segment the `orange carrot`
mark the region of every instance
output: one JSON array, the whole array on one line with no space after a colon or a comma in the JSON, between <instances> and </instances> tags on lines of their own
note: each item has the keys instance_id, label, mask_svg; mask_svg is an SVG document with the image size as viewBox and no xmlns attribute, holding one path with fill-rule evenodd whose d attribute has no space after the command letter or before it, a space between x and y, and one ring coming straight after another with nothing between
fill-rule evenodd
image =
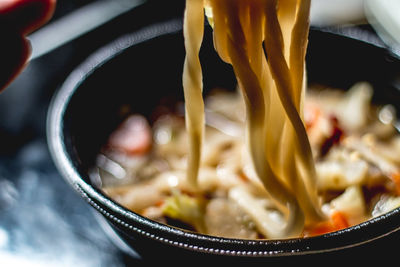
<instances>
[{"instance_id":1,"label":"orange carrot","mask_svg":"<svg viewBox=\"0 0 400 267\"><path fill-rule=\"evenodd\" d=\"M304 115L305 115L304 117L306 129L312 128L316 123L321 115L321 111L316 105L308 104L306 103Z\"/></svg>"},{"instance_id":2,"label":"orange carrot","mask_svg":"<svg viewBox=\"0 0 400 267\"><path fill-rule=\"evenodd\" d=\"M397 173L392 173L390 176L390 177L392 180L394 182L397 195L400 195L400 173L396 172Z\"/></svg>"},{"instance_id":3,"label":"orange carrot","mask_svg":"<svg viewBox=\"0 0 400 267\"><path fill-rule=\"evenodd\" d=\"M315 236L325 234L327 233L336 231L349 227L350 225L344 213L339 211L334 211L331 215L329 219L329 220L318 223L314 226L305 230L303 234L305 236Z\"/></svg>"},{"instance_id":4,"label":"orange carrot","mask_svg":"<svg viewBox=\"0 0 400 267\"><path fill-rule=\"evenodd\" d=\"M339 211L336 211L332 213L331 218L333 224L336 229L339 230L346 228L350 226L346 217L344 213Z\"/></svg>"}]
</instances>

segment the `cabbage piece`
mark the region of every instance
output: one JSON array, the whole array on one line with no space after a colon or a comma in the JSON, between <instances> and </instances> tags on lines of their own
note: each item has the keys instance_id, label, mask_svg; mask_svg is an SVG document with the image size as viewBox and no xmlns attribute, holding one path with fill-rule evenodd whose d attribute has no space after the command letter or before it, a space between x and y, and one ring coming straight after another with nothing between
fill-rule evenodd
<instances>
[{"instance_id":1,"label":"cabbage piece","mask_svg":"<svg viewBox=\"0 0 400 267\"><path fill-rule=\"evenodd\" d=\"M285 222L284 214L280 213L277 209L271 209L265 206L267 202L263 199L260 199L252 195L248 190L242 186L236 186L229 191L229 199L239 206L249 217L255 225L255 228L263 235L267 238L273 239L280 238L288 237L287 229L287 224L295 224L300 223L300 225L295 225L294 228L303 228L303 222L291 221Z\"/></svg>"},{"instance_id":2,"label":"cabbage piece","mask_svg":"<svg viewBox=\"0 0 400 267\"><path fill-rule=\"evenodd\" d=\"M392 210L396 208L400 207L400 197L389 196L384 194L376 204L372 212L372 216L375 217L379 216Z\"/></svg>"},{"instance_id":3,"label":"cabbage piece","mask_svg":"<svg viewBox=\"0 0 400 267\"><path fill-rule=\"evenodd\" d=\"M370 104L373 92L372 86L368 83L364 82L359 82L349 89L345 96L337 105L335 109L335 114L338 118L341 125L347 130L351 131L351 132L360 130L367 124L368 118L368 114L370 110Z\"/></svg>"},{"instance_id":4,"label":"cabbage piece","mask_svg":"<svg viewBox=\"0 0 400 267\"><path fill-rule=\"evenodd\" d=\"M204 210L205 202L203 199L189 196L178 191L174 191L172 196L168 197L165 201L162 207L163 214L168 217L178 220L193 226L196 230L200 232L204 232Z\"/></svg>"},{"instance_id":5,"label":"cabbage piece","mask_svg":"<svg viewBox=\"0 0 400 267\"><path fill-rule=\"evenodd\" d=\"M316 168L318 179L318 188L324 190L343 190L348 187L354 185L361 185L366 182L366 180L368 173L368 164L363 160L350 160L346 161L338 160L332 161L320 162L316 164Z\"/></svg>"},{"instance_id":6,"label":"cabbage piece","mask_svg":"<svg viewBox=\"0 0 400 267\"><path fill-rule=\"evenodd\" d=\"M363 193L360 186L351 186L346 189L341 195L334 199L330 203L331 208L334 212L334 210L341 211L345 215L348 220L350 224L356 224L361 222L365 220L365 216L366 208Z\"/></svg>"},{"instance_id":7,"label":"cabbage piece","mask_svg":"<svg viewBox=\"0 0 400 267\"><path fill-rule=\"evenodd\" d=\"M255 226L249 216L237 205L234 202L224 198L218 198L210 201L206 208L205 224L207 229L207 234L225 237L235 238L256 239L257 237L257 233L254 228Z\"/></svg>"},{"instance_id":8,"label":"cabbage piece","mask_svg":"<svg viewBox=\"0 0 400 267\"><path fill-rule=\"evenodd\" d=\"M380 152L384 151L384 149L379 149L377 143L372 135L366 134L361 139L356 137L349 137L344 139L343 144L346 148L351 149L359 153L361 157L370 162L381 170L385 175L390 176L396 173L399 173L399 169L394 162L392 162L385 157Z\"/></svg>"}]
</instances>

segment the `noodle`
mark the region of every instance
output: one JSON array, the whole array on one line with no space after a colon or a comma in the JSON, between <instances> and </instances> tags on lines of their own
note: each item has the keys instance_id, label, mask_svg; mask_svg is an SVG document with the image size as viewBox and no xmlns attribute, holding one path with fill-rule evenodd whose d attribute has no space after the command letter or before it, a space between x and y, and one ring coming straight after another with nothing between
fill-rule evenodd
<instances>
[{"instance_id":1,"label":"noodle","mask_svg":"<svg viewBox=\"0 0 400 267\"><path fill-rule=\"evenodd\" d=\"M187 116L186 117L186 125L189 136L189 146L190 152L188 161L187 176L188 180L195 185L198 173L200 160L202 139L203 139L204 117L204 105L202 97L202 77L200 61L198 55L200 49L204 28L197 25L204 25L203 4L203 0L189 0L186 5L184 31L185 37L185 46L187 53L184 65L183 76L183 83L185 99L185 102L188 103L185 108Z\"/></svg>"},{"instance_id":2,"label":"noodle","mask_svg":"<svg viewBox=\"0 0 400 267\"><path fill-rule=\"evenodd\" d=\"M91 176L97 181L100 176L104 191L122 205L141 215L158 222L200 233L240 239L307 237L340 230L380 215L400 206L400 136L394 124L397 120L394 106L388 105L381 107L372 105L373 86L364 82L357 83L345 93L315 85L306 92L305 58L309 27L310 0L187 0L184 25L186 55L183 73L183 82L186 114L182 114L179 100L173 108L160 99L160 109L170 111L159 115L157 109L151 126L142 114L132 114L116 129L100 152ZM214 47L222 60L231 65L238 82L237 92L213 91L203 100L202 67L198 58L204 32L204 12L214 31L213 39Z\"/></svg>"},{"instance_id":3,"label":"noodle","mask_svg":"<svg viewBox=\"0 0 400 267\"><path fill-rule=\"evenodd\" d=\"M269 194L286 218L286 223L282 226L271 221L260 224L269 237L275 238L295 236L300 234L305 224L318 221L323 218L317 196L315 168L310 145L303 122L303 106L305 91L305 57L309 24L310 0L292 0L288 1L268 0L235 1L227 0L187 0L184 24L185 46L187 54L184 67L183 81L186 105L186 122L189 139L189 153L187 177L192 184L196 184L196 179L200 165L202 140L204 129L204 109L201 93L201 70L198 54L204 27L202 11L206 8L207 14L214 29L214 45L222 60L232 65L245 101L247 117L247 130L248 146L255 170L260 180ZM237 189L233 196L240 198L240 193ZM242 198L252 201L242 194Z\"/></svg>"}]
</instances>

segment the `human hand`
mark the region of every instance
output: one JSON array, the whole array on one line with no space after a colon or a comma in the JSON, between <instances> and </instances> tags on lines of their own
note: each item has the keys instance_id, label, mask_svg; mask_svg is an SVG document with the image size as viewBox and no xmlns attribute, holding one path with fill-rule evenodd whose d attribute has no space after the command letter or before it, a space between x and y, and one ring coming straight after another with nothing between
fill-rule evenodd
<instances>
[{"instance_id":1,"label":"human hand","mask_svg":"<svg viewBox=\"0 0 400 267\"><path fill-rule=\"evenodd\" d=\"M25 36L40 27L50 19L55 9L56 0L0 0L0 85L0 92L22 71L28 60L31 52L31 48L29 42Z\"/></svg>"}]
</instances>

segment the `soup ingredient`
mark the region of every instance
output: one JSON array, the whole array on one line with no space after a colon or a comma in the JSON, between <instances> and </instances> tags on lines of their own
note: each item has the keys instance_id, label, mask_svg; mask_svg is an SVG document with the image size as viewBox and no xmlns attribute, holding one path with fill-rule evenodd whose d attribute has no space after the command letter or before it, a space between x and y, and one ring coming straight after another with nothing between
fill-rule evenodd
<instances>
[{"instance_id":1,"label":"soup ingredient","mask_svg":"<svg viewBox=\"0 0 400 267\"><path fill-rule=\"evenodd\" d=\"M126 150L114 149L111 141L104 147L97 163L96 173L100 174L105 192L122 205L140 214L156 221L211 235L248 239L261 238L276 238L285 226L286 217L269 194L260 180L255 169L244 138L244 131L226 131L228 125L241 130L245 125L245 118L235 113L246 108L241 92L225 92L220 90L205 99L205 107L207 111L204 143L196 188L189 182L186 175L188 148L188 136L182 115L178 113L165 114L157 119L150 130L153 141L150 149L145 154L133 154ZM321 208L325 218L320 221L305 224L298 236L311 236L339 230L383 214L400 206L399 181L400 136L393 125L381 120L382 112L388 112L388 106L376 107L369 102L365 107L349 112L347 117L363 110L363 124L356 128L346 126L338 116L343 111L338 103L348 102L355 94L354 90L360 90L360 83L345 92L330 88L322 90L318 87L309 88L305 104L305 114L318 114L308 117L307 129L316 169L316 185ZM323 153L319 152L331 135L335 128L341 129L342 135ZM215 118L225 126L221 128L215 126ZM396 114L391 112L390 121L396 122ZM212 124L208 125L208 119L212 119ZM124 172L123 178L118 174ZM134 117L142 116L135 113ZM123 171L113 171L109 168Z\"/></svg>"},{"instance_id":2,"label":"soup ingredient","mask_svg":"<svg viewBox=\"0 0 400 267\"><path fill-rule=\"evenodd\" d=\"M140 155L145 153L149 151L151 147L152 141L152 136L151 129L148 123L144 117L137 115L133 115L124 121L115 132L112 133L109 139L109 143L112 148L118 150L134 155Z\"/></svg>"}]
</instances>

